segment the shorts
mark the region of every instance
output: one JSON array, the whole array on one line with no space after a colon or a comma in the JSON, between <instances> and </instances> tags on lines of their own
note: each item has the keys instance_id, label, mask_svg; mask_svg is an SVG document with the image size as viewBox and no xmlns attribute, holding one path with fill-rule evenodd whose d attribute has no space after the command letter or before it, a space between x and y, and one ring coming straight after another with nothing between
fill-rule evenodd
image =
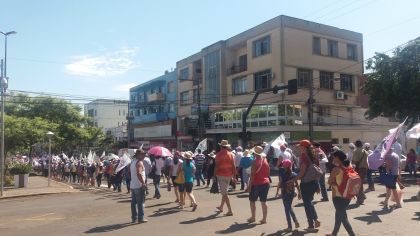
<instances>
[{"instance_id":1,"label":"shorts","mask_svg":"<svg viewBox=\"0 0 420 236\"><path fill-rule=\"evenodd\" d=\"M185 183L183 184L179 184L177 185L178 187L179 192L181 193L185 192Z\"/></svg>"},{"instance_id":2,"label":"shorts","mask_svg":"<svg viewBox=\"0 0 420 236\"><path fill-rule=\"evenodd\" d=\"M174 187L175 186L179 186L179 184L175 183L175 178L176 180L177 176L171 176L172 182Z\"/></svg>"},{"instance_id":3,"label":"shorts","mask_svg":"<svg viewBox=\"0 0 420 236\"><path fill-rule=\"evenodd\" d=\"M229 177L223 176L217 176L217 181L219 185L219 190L222 195L226 195L228 194L228 190L230 182L232 178L232 176L227 176Z\"/></svg>"},{"instance_id":4,"label":"shorts","mask_svg":"<svg viewBox=\"0 0 420 236\"><path fill-rule=\"evenodd\" d=\"M394 180L392 185L386 185L386 188L392 189L396 189L396 186L398 175L394 175L393 178L394 176Z\"/></svg>"},{"instance_id":5,"label":"shorts","mask_svg":"<svg viewBox=\"0 0 420 236\"><path fill-rule=\"evenodd\" d=\"M193 188L193 183L191 182L185 182L184 187L185 185L185 190L187 193L191 193Z\"/></svg>"},{"instance_id":6,"label":"shorts","mask_svg":"<svg viewBox=\"0 0 420 236\"><path fill-rule=\"evenodd\" d=\"M257 185L255 185L251 187L251 191L249 195L249 200L252 202L254 202L258 200L259 197L261 203L262 202L266 202L270 185L268 182L267 184Z\"/></svg>"}]
</instances>

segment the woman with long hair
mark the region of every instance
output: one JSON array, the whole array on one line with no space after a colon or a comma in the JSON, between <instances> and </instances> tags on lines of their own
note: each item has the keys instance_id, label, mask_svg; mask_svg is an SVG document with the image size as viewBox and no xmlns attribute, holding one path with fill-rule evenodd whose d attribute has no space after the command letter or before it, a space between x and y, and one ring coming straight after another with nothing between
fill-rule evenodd
<instances>
[{"instance_id":1,"label":"woman with long hair","mask_svg":"<svg viewBox=\"0 0 420 236\"><path fill-rule=\"evenodd\" d=\"M185 192L181 193L181 206L185 205L185 195L187 194L191 202L192 210L193 211L195 211L198 205L197 206L196 200L193 194L193 186L194 176L196 169L196 168L193 163L192 159L192 153L187 151L184 155L184 161L182 165L181 164L180 172L181 170L184 172L185 186Z\"/></svg>"},{"instance_id":2,"label":"woman with long hair","mask_svg":"<svg viewBox=\"0 0 420 236\"><path fill-rule=\"evenodd\" d=\"M313 204L314 194L320 191L319 185L317 179L313 179L308 170L314 164L319 166L319 160L315 157L312 144L309 140L302 140L299 142L299 146L301 149L301 155L299 163L300 167L299 175L288 182L294 182L301 179L300 185L301 193L305 211L308 222L308 228L304 231L311 233L318 232L318 228L320 227L321 223L318 219L317 213Z\"/></svg>"},{"instance_id":3,"label":"woman with long hair","mask_svg":"<svg viewBox=\"0 0 420 236\"><path fill-rule=\"evenodd\" d=\"M354 236L355 234L348 220L347 213L346 211L348 206L349 206L350 200L346 198L343 198L342 194L338 191L338 186L342 184L343 180L344 170L347 168L352 168L350 165L350 161L344 152L340 150L333 152L333 161L334 167L331 172L330 176L328 180L328 184L332 187L332 197L334 206L336 210L335 217L335 223L333 231L331 234L327 234L327 236L337 236L338 232L341 225L342 224L350 236Z\"/></svg>"}]
</instances>

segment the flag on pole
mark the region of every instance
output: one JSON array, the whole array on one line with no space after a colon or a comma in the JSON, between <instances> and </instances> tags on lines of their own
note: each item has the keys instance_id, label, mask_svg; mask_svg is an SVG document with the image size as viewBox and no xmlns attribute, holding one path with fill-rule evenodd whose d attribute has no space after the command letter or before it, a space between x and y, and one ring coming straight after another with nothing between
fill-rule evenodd
<instances>
[{"instance_id":1,"label":"flag on pole","mask_svg":"<svg viewBox=\"0 0 420 236\"><path fill-rule=\"evenodd\" d=\"M91 151L89 151L89 153L87 157L87 162L89 165L93 163L94 161L93 155Z\"/></svg>"},{"instance_id":2,"label":"flag on pole","mask_svg":"<svg viewBox=\"0 0 420 236\"><path fill-rule=\"evenodd\" d=\"M406 122L407 118L403 122L396 127L396 128L389 130L390 134L384 139L384 142L381 155L383 158L387 152L388 153L391 149L393 145L397 140L404 124Z\"/></svg>"},{"instance_id":3,"label":"flag on pole","mask_svg":"<svg viewBox=\"0 0 420 236\"><path fill-rule=\"evenodd\" d=\"M419 139L420 137L420 123L418 123L409 130L407 131L406 136L407 138L412 139Z\"/></svg>"},{"instance_id":4,"label":"flag on pole","mask_svg":"<svg viewBox=\"0 0 420 236\"><path fill-rule=\"evenodd\" d=\"M267 145L265 146L264 151L265 154L268 154L270 147L273 147L275 152L276 157L278 157L280 155L281 149L280 151L280 146L284 144L287 144L284 134L281 134L280 136L275 139Z\"/></svg>"},{"instance_id":5,"label":"flag on pole","mask_svg":"<svg viewBox=\"0 0 420 236\"><path fill-rule=\"evenodd\" d=\"M126 153L128 152L124 153L122 157L121 156L120 161L116 169L115 173L119 172L121 170L131 163L131 158L130 158L128 153Z\"/></svg>"},{"instance_id":6,"label":"flag on pole","mask_svg":"<svg viewBox=\"0 0 420 236\"><path fill-rule=\"evenodd\" d=\"M200 152L203 152L207 150L207 138L206 138L202 140L198 145L195 150L195 153L198 153L198 149L202 151Z\"/></svg>"},{"instance_id":7,"label":"flag on pole","mask_svg":"<svg viewBox=\"0 0 420 236\"><path fill-rule=\"evenodd\" d=\"M106 155L104 150L100 158L102 158L100 159L104 158Z\"/></svg>"}]
</instances>

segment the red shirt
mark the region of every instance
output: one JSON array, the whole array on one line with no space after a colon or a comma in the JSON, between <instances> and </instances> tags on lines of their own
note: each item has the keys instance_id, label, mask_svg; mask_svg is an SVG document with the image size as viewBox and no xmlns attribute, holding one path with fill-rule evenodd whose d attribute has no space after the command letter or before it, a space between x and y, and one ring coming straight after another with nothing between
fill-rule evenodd
<instances>
[{"instance_id":1,"label":"red shirt","mask_svg":"<svg viewBox=\"0 0 420 236\"><path fill-rule=\"evenodd\" d=\"M216 169L216 176L218 176L231 177L235 175L235 172L233 172L235 164L234 163L234 156L231 152L226 149L223 149L217 153L215 159L217 168Z\"/></svg>"},{"instance_id":2,"label":"red shirt","mask_svg":"<svg viewBox=\"0 0 420 236\"><path fill-rule=\"evenodd\" d=\"M407 162L410 163L416 163L416 155L411 153L408 153L407 156Z\"/></svg>"},{"instance_id":3,"label":"red shirt","mask_svg":"<svg viewBox=\"0 0 420 236\"><path fill-rule=\"evenodd\" d=\"M254 177L253 182L253 186L258 185L266 184L269 183L269 175L270 170L269 165L266 159L264 159L259 157L257 158L256 158L254 162L255 170L256 171Z\"/></svg>"}]
</instances>

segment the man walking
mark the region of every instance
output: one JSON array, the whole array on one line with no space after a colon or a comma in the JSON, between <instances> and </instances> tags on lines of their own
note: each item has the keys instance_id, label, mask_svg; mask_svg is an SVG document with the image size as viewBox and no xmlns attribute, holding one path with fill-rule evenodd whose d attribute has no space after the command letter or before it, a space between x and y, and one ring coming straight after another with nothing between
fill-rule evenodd
<instances>
[{"instance_id":1,"label":"man walking","mask_svg":"<svg viewBox=\"0 0 420 236\"><path fill-rule=\"evenodd\" d=\"M363 183L367 174L368 164L367 159L368 153L363 149L363 145L362 141L358 140L354 143L356 147L356 148L353 154L352 163L352 164L356 166L356 171L359 175L361 179L362 183L359 193L357 196L357 201L356 203L361 206L364 202L366 198L366 196L363 189Z\"/></svg>"},{"instance_id":2,"label":"man walking","mask_svg":"<svg viewBox=\"0 0 420 236\"><path fill-rule=\"evenodd\" d=\"M197 183L196 187L197 186L200 186L200 180L203 184L204 185L205 183L203 175L203 171L205 162L206 159L204 155L200 149L197 149L197 154L195 157L195 165L196 169L195 176Z\"/></svg>"},{"instance_id":3,"label":"man walking","mask_svg":"<svg viewBox=\"0 0 420 236\"><path fill-rule=\"evenodd\" d=\"M236 169L234 160L234 156L229 150L231 145L229 144L227 140L222 140L220 144L221 150L216 154L215 163L215 173L219 186L220 192L222 196L221 204L217 209L222 213L225 202L228 208L228 212L224 216L233 216L233 213L231 207L230 201L228 195L228 190L230 181L234 181L232 182L236 185L236 181L235 177L236 173Z\"/></svg>"},{"instance_id":4,"label":"man walking","mask_svg":"<svg viewBox=\"0 0 420 236\"><path fill-rule=\"evenodd\" d=\"M138 149L135 154L136 160L132 161L130 165L130 170L131 180L130 184L131 190L131 194L132 198L131 203L132 223L135 223L138 219L137 223L145 223L148 221L144 217L144 207L146 192L145 178L146 178L144 165L143 161L145 157L145 153L142 149Z\"/></svg>"}]
</instances>

